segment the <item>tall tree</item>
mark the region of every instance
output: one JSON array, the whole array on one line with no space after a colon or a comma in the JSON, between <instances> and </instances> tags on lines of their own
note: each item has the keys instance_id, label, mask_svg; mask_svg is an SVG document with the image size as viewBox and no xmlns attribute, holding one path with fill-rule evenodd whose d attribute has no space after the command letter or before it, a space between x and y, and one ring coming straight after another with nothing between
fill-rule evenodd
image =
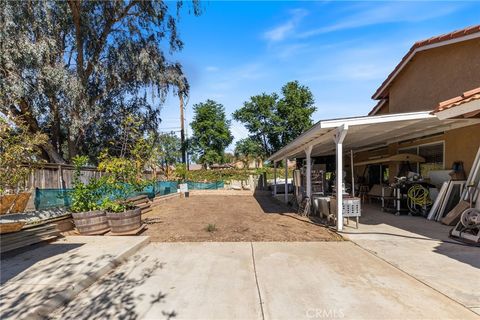
<instances>
[{"instance_id":1,"label":"tall tree","mask_svg":"<svg viewBox=\"0 0 480 320\"><path fill-rule=\"evenodd\" d=\"M274 134L276 125L281 120L277 118L275 113L278 100L278 95L274 93L270 94L263 93L256 96L252 96L249 101L244 102L244 106L233 113L233 118L238 121L243 123L250 133L251 138L261 144L265 154L271 154L273 148L275 147L271 145L271 135Z\"/></svg>"},{"instance_id":2,"label":"tall tree","mask_svg":"<svg viewBox=\"0 0 480 320\"><path fill-rule=\"evenodd\" d=\"M207 100L206 102L193 105L194 117L191 124L192 132L192 136L190 145L196 156L199 163L203 164L205 167L214 163L219 163L223 162L225 148L234 140L230 130L230 122L226 117L223 105L211 100Z\"/></svg>"},{"instance_id":3,"label":"tall tree","mask_svg":"<svg viewBox=\"0 0 480 320\"><path fill-rule=\"evenodd\" d=\"M311 116L315 111L314 100L313 95L308 87L303 85L300 85L298 81L292 81L284 85L281 90L282 98L277 102L275 116L279 120L277 128L277 135L272 135L272 144L274 145L275 151L286 145L306 130L312 126L312 121Z\"/></svg>"},{"instance_id":4,"label":"tall tree","mask_svg":"<svg viewBox=\"0 0 480 320\"><path fill-rule=\"evenodd\" d=\"M161 153L160 159L162 167L167 168L171 165L174 165L178 163L182 160L182 152L181 141L179 137L175 133L171 132L172 133L164 133L160 135L159 134L158 143Z\"/></svg>"},{"instance_id":5,"label":"tall tree","mask_svg":"<svg viewBox=\"0 0 480 320\"><path fill-rule=\"evenodd\" d=\"M95 1L73 0L66 1L31 0L27 1L2 1L2 17L0 21L0 92L0 112L10 115L17 122L23 119L31 133L43 132L49 135L49 141L42 148L43 157L53 162L63 162L89 147L89 140L92 136L99 120L114 113L122 106L129 106L147 119L158 122L160 106L166 94L172 87L179 96L188 94L188 83L178 62L169 62L163 53L166 47L172 53L181 50L183 46L177 28L182 6L181 0L172 8L164 1L113 0ZM145 98L140 104L137 97L148 91L158 98L158 102L150 103ZM199 3L195 0L189 8L197 16L200 12Z\"/></svg>"},{"instance_id":6,"label":"tall tree","mask_svg":"<svg viewBox=\"0 0 480 320\"><path fill-rule=\"evenodd\" d=\"M250 134L249 138L261 144L263 151L265 155L271 155L298 136L312 125L311 116L315 110L313 95L307 86L300 85L298 81L292 81L284 85L281 90L281 98L275 93L269 94L263 93L259 95L251 97L241 108L235 111L233 115L234 119L243 123L248 130Z\"/></svg>"}]
</instances>

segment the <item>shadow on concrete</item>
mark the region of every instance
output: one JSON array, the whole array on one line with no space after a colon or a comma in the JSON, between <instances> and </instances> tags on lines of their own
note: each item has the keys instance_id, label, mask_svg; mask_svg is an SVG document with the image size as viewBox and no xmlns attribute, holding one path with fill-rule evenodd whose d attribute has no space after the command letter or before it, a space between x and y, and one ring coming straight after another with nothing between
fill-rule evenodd
<instances>
[{"instance_id":1,"label":"shadow on concrete","mask_svg":"<svg viewBox=\"0 0 480 320\"><path fill-rule=\"evenodd\" d=\"M66 253L82 246L84 244L78 243L67 243L63 244L57 243L53 244L43 243L36 244L25 247L1 254L2 268L0 268L0 285L2 285L31 267L40 261L59 255Z\"/></svg>"},{"instance_id":2,"label":"shadow on concrete","mask_svg":"<svg viewBox=\"0 0 480 320\"><path fill-rule=\"evenodd\" d=\"M82 284L87 287L97 281L95 272L106 267L106 260L112 262L115 257L109 253L99 256L94 260L83 254L79 254L76 249L83 244L66 244L52 243L14 254L2 258L2 285L0 289L0 319L54 318L63 319L135 319L139 318L138 304L145 301L151 306L165 301L166 295L159 290L148 296L136 293L135 289L145 283L156 271L161 269L163 264L158 261L151 261L141 270L139 277L132 277L126 272L113 272L104 276L101 280L100 290L91 293L88 301L70 301L72 289ZM163 311L159 318L173 319L178 314L174 311ZM51 310L60 307L68 302L66 313L56 314L51 315ZM133 265L137 265L149 257L141 257L137 255L133 257ZM78 279L79 274L83 280L81 284Z\"/></svg>"},{"instance_id":3,"label":"shadow on concrete","mask_svg":"<svg viewBox=\"0 0 480 320\"><path fill-rule=\"evenodd\" d=\"M64 319L138 319L155 304L164 303L168 295L160 290L147 294L137 289L151 279L157 272L163 268L164 264L156 259L148 262L144 268L136 276L132 276L131 270L127 268L123 268L107 275L91 288L56 313L54 318ZM173 310L169 311L162 310L157 316L158 319L172 319L178 316L177 312ZM144 256L136 255L129 260L128 264L135 266L145 263L149 256Z\"/></svg>"},{"instance_id":4,"label":"shadow on concrete","mask_svg":"<svg viewBox=\"0 0 480 320\"><path fill-rule=\"evenodd\" d=\"M84 261L87 257L71 251L73 247L52 243L35 249L24 252L6 260L2 260L2 274L4 271L12 274L5 275L9 280L2 284L0 291L0 319L10 319L29 318L31 312L37 314L41 317L46 316L40 311L54 301L62 300L62 292L65 288L64 284L68 282L75 284L75 275L81 270L89 270ZM89 267L95 267L95 263L89 263ZM99 260L105 258L111 258L102 256Z\"/></svg>"}]
</instances>

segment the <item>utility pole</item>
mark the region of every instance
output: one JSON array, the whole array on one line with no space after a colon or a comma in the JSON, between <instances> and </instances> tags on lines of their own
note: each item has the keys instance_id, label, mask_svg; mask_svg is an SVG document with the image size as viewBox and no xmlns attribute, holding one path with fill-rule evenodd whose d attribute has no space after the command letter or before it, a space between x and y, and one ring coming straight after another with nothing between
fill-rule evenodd
<instances>
[{"instance_id":1,"label":"utility pole","mask_svg":"<svg viewBox=\"0 0 480 320\"><path fill-rule=\"evenodd\" d=\"M189 170L189 160L190 162L188 150L189 149L187 144L185 147L186 152L185 150L186 158L186 166L188 172ZM185 131L185 133L187 141L188 141L188 126Z\"/></svg>"},{"instance_id":2,"label":"utility pole","mask_svg":"<svg viewBox=\"0 0 480 320\"><path fill-rule=\"evenodd\" d=\"M181 136L181 147L182 159L182 163L185 164L187 163L186 159L185 140L185 136L184 117L184 104L183 95L180 91L179 93L180 109L180 116L181 130L180 134Z\"/></svg>"}]
</instances>

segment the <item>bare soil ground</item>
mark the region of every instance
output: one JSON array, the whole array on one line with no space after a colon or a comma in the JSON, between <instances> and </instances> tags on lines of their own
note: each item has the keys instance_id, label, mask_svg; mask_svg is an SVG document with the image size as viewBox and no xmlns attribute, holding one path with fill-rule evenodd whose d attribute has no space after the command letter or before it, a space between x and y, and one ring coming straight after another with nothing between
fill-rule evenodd
<instances>
[{"instance_id":1,"label":"bare soil ground","mask_svg":"<svg viewBox=\"0 0 480 320\"><path fill-rule=\"evenodd\" d=\"M151 237L151 241L168 242L192 242L215 241L229 242L244 241L337 241L342 239L339 235L324 227L296 214L293 210L268 196L236 195L202 195L193 195L188 198L178 198L167 201L150 212L145 214L143 218L150 223L147 230L143 234ZM215 225L214 230L207 231L209 225Z\"/></svg>"}]
</instances>

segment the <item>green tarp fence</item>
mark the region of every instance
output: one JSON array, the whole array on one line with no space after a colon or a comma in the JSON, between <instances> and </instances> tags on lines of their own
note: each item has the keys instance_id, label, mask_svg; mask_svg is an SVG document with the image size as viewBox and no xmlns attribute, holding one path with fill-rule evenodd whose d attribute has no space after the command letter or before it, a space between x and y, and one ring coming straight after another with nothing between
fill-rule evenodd
<instances>
[{"instance_id":1,"label":"green tarp fence","mask_svg":"<svg viewBox=\"0 0 480 320\"><path fill-rule=\"evenodd\" d=\"M41 210L53 208L70 207L71 203L71 197L70 192L71 194L72 189L39 189L37 188L35 192L35 202L34 200L36 210Z\"/></svg>"},{"instance_id":2,"label":"green tarp fence","mask_svg":"<svg viewBox=\"0 0 480 320\"><path fill-rule=\"evenodd\" d=\"M71 203L71 195L72 189L36 189L35 194L35 206L36 210L40 210L54 208L70 207ZM174 181L158 181L155 183L147 186L141 191L132 193L130 197L141 195L147 195L150 199L158 195L165 195L177 192L178 186L178 182ZM224 189L224 181L210 182L196 182L188 181L188 190L209 190Z\"/></svg>"},{"instance_id":3,"label":"green tarp fence","mask_svg":"<svg viewBox=\"0 0 480 320\"><path fill-rule=\"evenodd\" d=\"M36 189L35 194L35 201L34 201L36 210L40 210L53 208L70 207L71 203L71 195L72 189ZM132 193L130 197L141 195L147 195L150 199L158 195L165 195L177 192L178 183L174 181L157 181L156 183L145 187L142 191Z\"/></svg>"},{"instance_id":4,"label":"green tarp fence","mask_svg":"<svg viewBox=\"0 0 480 320\"><path fill-rule=\"evenodd\" d=\"M188 181L187 183L189 191L190 190L210 190L223 189L224 187L224 183L223 181L211 182L196 182Z\"/></svg>"}]
</instances>

